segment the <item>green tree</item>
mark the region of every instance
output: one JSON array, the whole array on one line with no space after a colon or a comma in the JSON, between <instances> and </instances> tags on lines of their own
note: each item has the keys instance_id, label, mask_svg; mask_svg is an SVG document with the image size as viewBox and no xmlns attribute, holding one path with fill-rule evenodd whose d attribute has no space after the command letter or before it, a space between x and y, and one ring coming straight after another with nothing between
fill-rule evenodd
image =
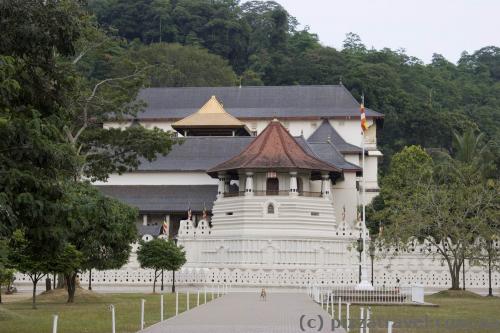
<instances>
[{"instance_id":1,"label":"green tree","mask_svg":"<svg viewBox=\"0 0 500 333\"><path fill-rule=\"evenodd\" d=\"M174 87L197 86L232 86L236 84L237 80L236 75L226 60L217 55L211 54L206 50L198 47L190 46L183 46L179 44L162 44L140 45L136 45L130 48L126 55L126 60L116 64L116 70L122 72L129 72L135 64L133 61L143 63L143 66L151 66L147 73L146 78L148 85L155 87Z\"/></svg>"},{"instance_id":2,"label":"green tree","mask_svg":"<svg viewBox=\"0 0 500 333\"><path fill-rule=\"evenodd\" d=\"M442 163L422 163L424 167L414 168L416 160L430 161L430 157L416 147L410 147L395 155L388 175L389 179L381 185L389 198L383 202L385 206L382 212L386 216L389 223L385 226L383 234L383 244L390 247L395 246L401 249L406 248L414 242L424 242L431 245L436 249L437 253L448 266L451 279L451 289L459 289L460 271L466 257L470 257L477 239L488 218L488 213L493 209L494 199L500 195L498 187L485 186L478 174L466 166L455 168L454 172ZM431 170L426 166L432 166ZM401 188L395 185L399 183Z\"/></svg>"},{"instance_id":3,"label":"green tree","mask_svg":"<svg viewBox=\"0 0 500 333\"><path fill-rule=\"evenodd\" d=\"M64 267L57 271L65 275L66 286L68 290L68 303L73 302L76 284L76 276L83 271L94 269L102 270L109 269L117 269L121 267L128 261L131 249L131 245L137 238L135 223L137 216L137 210L126 205L116 200L103 195L89 183L83 183L70 184L66 192L66 199L68 210L67 228L65 240L68 245L72 247L66 254L58 255L55 260L61 264L54 267Z\"/></svg>"},{"instance_id":4,"label":"green tree","mask_svg":"<svg viewBox=\"0 0 500 333\"><path fill-rule=\"evenodd\" d=\"M2 297L1 290L2 286L7 286L7 290L14 279L15 270L8 268L8 250L9 252L8 244L8 240L0 238L0 303L2 303Z\"/></svg>"},{"instance_id":5,"label":"green tree","mask_svg":"<svg viewBox=\"0 0 500 333\"><path fill-rule=\"evenodd\" d=\"M76 41L80 36L79 18L82 13L75 1L27 1L9 0L0 3L0 28L2 35L0 46L0 136L0 232L9 237L14 230L21 229L28 240L33 253L53 254L60 249L62 230L60 226L62 190L61 181L75 172L77 165L75 154L71 147L61 140L61 129L66 118L65 108L68 94L75 87L72 76L68 75L67 66L59 62L59 57L73 56Z\"/></svg>"},{"instance_id":6,"label":"green tree","mask_svg":"<svg viewBox=\"0 0 500 333\"><path fill-rule=\"evenodd\" d=\"M68 292L68 303L73 303L76 290L76 279L78 272L78 270L81 266L84 258L82 252L78 251L74 245L70 244L66 244L63 249L53 258L50 264L51 270L52 270L63 275L65 280L65 284Z\"/></svg>"},{"instance_id":7,"label":"green tree","mask_svg":"<svg viewBox=\"0 0 500 333\"><path fill-rule=\"evenodd\" d=\"M163 240L163 239L156 238L148 242L141 241L139 250L137 252L137 258L142 268L154 269L153 294L155 291L157 278L162 274L163 270L172 271L172 293L175 293L175 272L182 267L186 261L185 252L172 241Z\"/></svg>"},{"instance_id":8,"label":"green tree","mask_svg":"<svg viewBox=\"0 0 500 333\"><path fill-rule=\"evenodd\" d=\"M33 285L32 294L32 305L33 309L36 309L36 293L37 283L49 272L51 264L51 258L37 251L37 246L32 246L32 242L27 240L23 231L19 230L15 230L9 243L9 261L13 268L22 273L27 275L31 280Z\"/></svg>"}]
</instances>

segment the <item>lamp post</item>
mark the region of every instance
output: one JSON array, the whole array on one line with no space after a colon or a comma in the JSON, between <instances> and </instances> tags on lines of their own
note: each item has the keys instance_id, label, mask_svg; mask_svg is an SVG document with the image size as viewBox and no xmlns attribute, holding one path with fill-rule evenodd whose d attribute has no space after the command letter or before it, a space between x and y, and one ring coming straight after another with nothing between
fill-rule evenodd
<instances>
[{"instance_id":1,"label":"lamp post","mask_svg":"<svg viewBox=\"0 0 500 333\"><path fill-rule=\"evenodd\" d=\"M369 253L371 260L371 283L373 287L374 285L374 265L375 249L374 240L370 241L369 249Z\"/></svg>"},{"instance_id":2,"label":"lamp post","mask_svg":"<svg viewBox=\"0 0 500 333\"><path fill-rule=\"evenodd\" d=\"M361 233L360 236L357 240L357 249L359 253L359 283L361 283L362 275L362 254L364 249L363 246L363 239Z\"/></svg>"}]
</instances>

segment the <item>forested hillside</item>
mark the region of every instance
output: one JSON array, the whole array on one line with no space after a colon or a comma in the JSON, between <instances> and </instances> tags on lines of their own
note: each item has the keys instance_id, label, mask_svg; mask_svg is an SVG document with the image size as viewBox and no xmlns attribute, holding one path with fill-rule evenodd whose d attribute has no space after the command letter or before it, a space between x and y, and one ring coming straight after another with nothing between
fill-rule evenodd
<instances>
[{"instance_id":1,"label":"forested hillside","mask_svg":"<svg viewBox=\"0 0 500 333\"><path fill-rule=\"evenodd\" d=\"M427 64L401 50L382 49L378 50L367 48L356 34L348 33L341 50L321 45L318 36L307 29L300 29L297 20L275 1L250 1L242 3L236 0L90 0L88 9L95 14L98 24L110 34L124 38L120 51L132 67L141 62L155 67L149 84L160 86L191 86L240 84L253 85L337 84L341 81L358 99L363 92L367 106L386 114L384 130L380 132L380 146L387 158L408 144L418 144L426 147L451 149L452 132L471 127L485 133L485 137L498 152L500 137L500 48L488 45L472 54L463 53L457 64L451 63L438 53L433 56L431 63ZM89 75L102 75L112 58L108 55ZM113 68L126 66L122 58Z\"/></svg>"}]
</instances>

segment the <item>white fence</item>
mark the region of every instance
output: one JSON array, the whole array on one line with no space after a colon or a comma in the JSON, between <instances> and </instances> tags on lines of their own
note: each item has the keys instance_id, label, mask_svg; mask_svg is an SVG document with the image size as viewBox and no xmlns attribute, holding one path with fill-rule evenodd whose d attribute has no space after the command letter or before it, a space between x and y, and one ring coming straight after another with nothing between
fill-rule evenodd
<instances>
[{"instance_id":1,"label":"white fence","mask_svg":"<svg viewBox=\"0 0 500 333\"><path fill-rule=\"evenodd\" d=\"M375 287L371 290L356 289L356 286L321 286L313 285L308 287L308 294L318 303L338 303L340 298L342 303L363 304L405 304L424 303L424 292L423 287L417 286L407 287L397 286L387 287L389 286L379 287Z\"/></svg>"}]
</instances>

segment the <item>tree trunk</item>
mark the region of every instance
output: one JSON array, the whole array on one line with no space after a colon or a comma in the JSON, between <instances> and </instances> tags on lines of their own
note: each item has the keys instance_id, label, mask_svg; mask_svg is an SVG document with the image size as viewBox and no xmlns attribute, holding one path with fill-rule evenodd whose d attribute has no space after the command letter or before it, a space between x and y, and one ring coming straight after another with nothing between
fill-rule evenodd
<instances>
[{"instance_id":1,"label":"tree trunk","mask_svg":"<svg viewBox=\"0 0 500 333\"><path fill-rule=\"evenodd\" d=\"M456 260L452 263L454 264L449 263L449 269L451 280L452 285L450 289L451 290L460 290L460 278L461 266Z\"/></svg>"},{"instance_id":2,"label":"tree trunk","mask_svg":"<svg viewBox=\"0 0 500 333\"><path fill-rule=\"evenodd\" d=\"M465 283L465 257L463 260L462 266L463 264L462 273L462 282L464 292L466 290Z\"/></svg>"},{"instance_id":3,"label":"tree trunk","mask_svg":"<svg viewBox=\"0 0 500 333\"><path fill-rule=\"evenodd\" d=\"M155 270L154 275L153 291L154 294L155 292L156 285L157 275L157 270Z\"/></svg>"},{"instance_id":4,"label":"tree trunk","mask_svg":"<svg viewBox=\"0 0 500 333\"><path fill-rule=\"evenodd\" d=\"M2 294L1 289L2 285L0 283L0 304L2 304Z\"/></svg>"},{"instance_id":5,"label":"tree trunk","mask_svg":"<svg viewBox=\"0 0 500 333\"><path fill-rule=\"evenodd\" d=\"M173 275L172 282L172 293L175 293L175 271L172 271Z\"/></svg>"},{"instance_id":6,"label":"tree trunk","mask_svg":"<svg viewBox=\"0 0 500 333\"><path fill-rule=\"evenodd\" d=\"M92 284L91 286L92 276L92 271L93 270L89 269L89 279L88 290L92 290Z\"/></svg>"},{"instance_id":7,"label":"tree trunk","mask_svg":"<svg viewBox=\"0 0 500 333\"><path fill-rule=\"evenodd\" d=\"M60 274L57 274L58 279L57 280L57 287L58 289L63 288L67 287L66 286L66 282L65 277L64 275L59 273Z\"/></svg>"},{"instance_id":8,"label":"tree trunk","mask_svg":"<svg viewBox=\"0 0 500 333\"><path fill-rule=\"evenodd\" d=\"M77 274L78 273L75 272L65 275L68 295L67 303L74 303L74 298L76 290L76 278Z\"/></svg>"},{"instance_id":9,"label":"tree trunk","mask_svg":"<svg viewBox=\"0 0 500 333\"><path fill-rule=\"evenodd\" d=\"M488 271L489 285L488 296L492 297L493 296L492 289L492 271L491 267L492 261L492 255L491 248L492 250L491 246L488 250Z\"/></svg>"},{"instance_id":10,"label":"tree trunk","mask_svg":"<svg viewBox=\"0 0 500 333\"><path fill-rule=\"evenodd\" d=\"M36 288L38 280L35 278L36 279L32 279L33 283L33 287L32 304L32 309L36 309Z\"/></svg>"},{"instance_id":11,"label":"tree trunk","mask_svg":"<svg viewBox=\"0 0 500 333\"><path fill-rule=\"evenodd\" d=\"M164 289L164 271L162 268L161 273L161 291L165 290Z\"/></svg>"}]
</instances>

